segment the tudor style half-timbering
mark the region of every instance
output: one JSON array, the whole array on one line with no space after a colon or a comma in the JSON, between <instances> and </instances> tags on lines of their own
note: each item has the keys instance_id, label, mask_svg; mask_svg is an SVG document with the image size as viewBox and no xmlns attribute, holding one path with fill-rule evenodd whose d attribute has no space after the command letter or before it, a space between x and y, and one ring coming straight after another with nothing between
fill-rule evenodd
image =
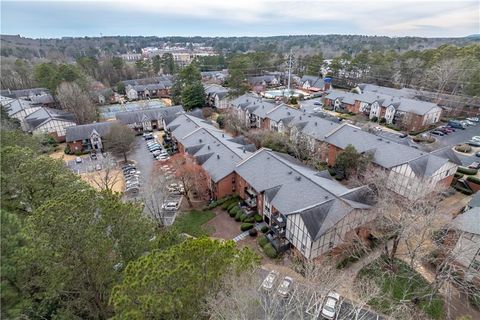
<instances>
[{"instance_id":1,"label":"tudor style half-timbering","mask_svg":"<svg viewBox=\"0 0 480 320\"><path fill-rule=\"evenodd\" d=\"M238 164L235 170L238 176L236 189L239 195L244 201L263 215L272 230L266 235L277 250L284 250L291 245L297 249L306 259L313 259L326 252L349 238L355 230L373 218L368 211L372 203L372 199L368 188L349 189L332 179L327 172L319 172L305 166L295 159L285 154L279 153L266 149L261 149Z\"/></svg>"},{"instance_id":2,"label":"tudor style half-timbering","mask_svg":"<svg viewBox=\"0 0 480 320\"><path fill-rule=\"evenodd\" d=\"M99 122L95 123L73 126L66 128L66 141L72 153L78 152L91 151L99 151L103 150L104 144L103 138L107 135L111 127L115 122Z\"/></svg>"}]
</instances>

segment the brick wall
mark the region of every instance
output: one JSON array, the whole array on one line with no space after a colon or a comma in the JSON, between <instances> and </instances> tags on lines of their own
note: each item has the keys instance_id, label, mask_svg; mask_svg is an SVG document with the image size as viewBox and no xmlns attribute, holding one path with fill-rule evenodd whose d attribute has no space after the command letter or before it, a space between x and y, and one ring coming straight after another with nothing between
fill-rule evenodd
<instances>
[{"instance_id":1,"label":"brick wall","mask_svg":"<svg viewBox=\"0 0 480 320\"><path fill-rule=\"evenodd\" d=\"M328 150L328 164L329 166L333 166L334 165L337 154L343 150L333 145L329 145Z\"/></svg>"},{"instance_id":2,"label":"brick wall","mask_svg":"<svg viewBox=\"0 0 480 320\"><path fill-rule=\"evenodd\" d=\"M82 146L82 141L78 140L77 141L69 142L68 141L68 145L71 151L73 152L82 151L83 145Z\"/></svg>"},{"instance_id":3,"label":"brick wall","mask_svg":"<svg viewBox=\"0 0 480 320\"><path fill-rule=\"evenodd\" d=\"M214 196L216 199L220 199L227 196L231 195L234 193L233 188L234 186L233 181L234 177L236 181L236 173L231 173L216 183L215 191Z\"/></svg>"}]
</instances>

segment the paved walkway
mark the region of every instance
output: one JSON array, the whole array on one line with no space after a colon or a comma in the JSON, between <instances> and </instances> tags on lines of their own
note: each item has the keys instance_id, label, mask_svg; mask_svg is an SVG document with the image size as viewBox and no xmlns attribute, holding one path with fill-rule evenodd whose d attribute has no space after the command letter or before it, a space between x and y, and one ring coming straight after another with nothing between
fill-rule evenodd
<instances>
[{"instance_id":1,"label":"paved walkway","mask_svg":"<svg viewBox=\"0 0 480 320\"><path fill-rule=\"evenodd\" d=\"M240 241L246 238L249 234L249 230L248 230L246 231L245 231L233 238L233 241L236 242ZM266 223L264 222L260 222L262 223L255 223L255 229L257 229L257 231L260 231L263 226L266 226Z\"/></svg>"}]
</instances>

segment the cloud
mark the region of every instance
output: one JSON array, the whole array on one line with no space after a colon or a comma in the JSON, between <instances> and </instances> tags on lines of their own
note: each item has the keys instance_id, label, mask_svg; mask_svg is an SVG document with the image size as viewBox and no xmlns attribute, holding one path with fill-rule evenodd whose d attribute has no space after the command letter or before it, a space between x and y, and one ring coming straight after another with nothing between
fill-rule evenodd
<instances>
[{"instance_id":1,"label":"cloud","mask_svg":"<svg viewBox=\"0 0 480 320\"><path fill-rule=\"evenodd\" d=\"M168 35L255 35L318 34L335 33L398 36L404 35L419 36L463 36L479 32L479 1L415 0L386 0L382 1L364 0L337 1L313 0L164 0L157 1L137 0L80 1L68 0L47 2L39 0L31 1L2 1L2 32L34 34L47 36L51 35L60 36L62 31L78 35L121 34Z\"/></svg>"}]
</instances>

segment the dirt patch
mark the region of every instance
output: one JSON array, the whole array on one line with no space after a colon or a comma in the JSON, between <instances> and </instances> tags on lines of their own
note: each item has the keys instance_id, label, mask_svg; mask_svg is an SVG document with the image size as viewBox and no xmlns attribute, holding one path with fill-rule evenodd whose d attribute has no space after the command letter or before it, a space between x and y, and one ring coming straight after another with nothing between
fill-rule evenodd
<instances>
[{"instance_id":1,"label":"dirt patch","mask_svg":"<svg viewBox=\"0 0 480 320\"><path fill-rule=\"evenodd\" d=\"M105 179L105 170L91 172L80 174L80 178L96 189L98 190L102 189L100 187ZM117 178L110 180L111 187L112 191L117 192L124 192L125 185L125 181L122 173L120 169L116 169L112 172L111 170L110 175Z\"/></svg>"},{"instance_id":2,"label":"dirt patch","mask_svg":"<svg viewBox=\"0 0 480 320\"><path fill-rule=\"evenodd\" d=\"M58 150L54 152L49 154L50 157L54 159L57 159L62 160L66 162L73 160L75 160L76 156L74 155L68 155L64 153L64 150L66 146L67 145L63 143L58 145Z\"/></svg>"},{"instance_id":3,"label":"dirt patch","mask_svg":"<svg viewBox=\"0 0 480 320\"><path fill-rule=\"evenodd\" d=\"M232 218L226 212L220 208L216 208L212 211L217 215L204 225L206 226L212 226L215 228L215 232L211 234L212 237L226 239L232 239L241 233L240 227L241 223L237 222Z\"/></svg>"}]
</instances>

